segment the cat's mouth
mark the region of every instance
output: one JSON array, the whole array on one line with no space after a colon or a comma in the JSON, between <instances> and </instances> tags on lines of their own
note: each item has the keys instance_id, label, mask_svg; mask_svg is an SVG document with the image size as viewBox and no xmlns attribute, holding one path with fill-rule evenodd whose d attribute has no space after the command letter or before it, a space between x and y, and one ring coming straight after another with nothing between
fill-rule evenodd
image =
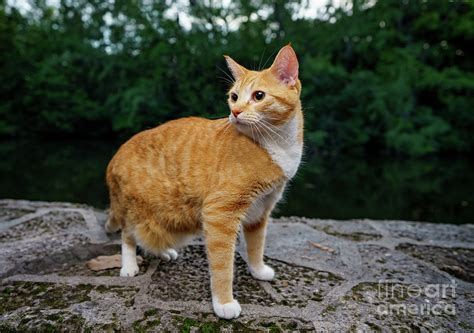
<instances>
[{"instance_id":1,"label":"cat's mouth","mask_svg":"<svg viewBox=\"0 0 474 333\"><path fill-rule=\"evenodd\" d=\"M236 124L239 125L249 125L248 121L242 119L236 118L235 121Z\"/></svg>"},{"instance_id":2,"label":"cat's mouth","mask_svg":"<svg viewBox=\"0 0 474 333\"><path fill-rule=\"evenodd\" d=\"M234 117L235 116L231 115L229 117L229 122L232 124L237 126L242 125L249 125L247 124L249 123L242 119Z\"/></svg>"},{"instance_id":3,"label":"cat's mouth","mask_svg":"<svg viewBox=\"0 0 474 333\"><path fill-rule=\"evenodd\" d=\"M243 128L247 128L252 126L253 122L250 122L246 120L238 119L233 124L237 127Z\"/></svg>"}]
</instances>

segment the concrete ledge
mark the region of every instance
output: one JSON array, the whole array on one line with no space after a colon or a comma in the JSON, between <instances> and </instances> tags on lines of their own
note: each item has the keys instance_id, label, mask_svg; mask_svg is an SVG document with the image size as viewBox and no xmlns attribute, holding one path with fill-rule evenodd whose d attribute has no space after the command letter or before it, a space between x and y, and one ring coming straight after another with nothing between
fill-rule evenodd
<instances>
[{"instance_id":1,"label":"concrete ledge","mask_svg":"<svg viewBox=\"0 0 474 333\"><path fill-rule=\"evenodd\" d=\"M210 302L209 280L204 246L200 238L181 250L179 259L171 264L146 255L137 278L120 278L117 269L92 273L84 263L95 256L119 253L118 235L109 236L104 232L105 212L84 205L8 200L0 201L0 331L36 331L41 330L86 331L226 332L335 331L470 331L474 330L474 224L454 225L399 221L352 220L348 221L322 220L293 217L274 219L269 226L266 251L267 263L275 268L277 275L273 282L263 282L252 279L246 268L244 245L240 240L236 260L234 292L243 309L241 317L233 321L220 320L213 315Z\"/></svg>"}]
</instances>

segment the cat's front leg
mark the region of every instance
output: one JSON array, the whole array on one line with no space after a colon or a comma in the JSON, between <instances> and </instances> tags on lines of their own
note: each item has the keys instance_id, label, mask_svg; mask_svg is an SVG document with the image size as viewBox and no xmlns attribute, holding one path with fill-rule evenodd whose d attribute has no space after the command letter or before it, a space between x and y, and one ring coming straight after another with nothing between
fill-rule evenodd
<instances>
[{"instance_id":1,"label":"cat's front leg","mask_svg":"<svg viewBox=\"0 0 474 333\"><path fill-rule=\"evenodd\" d=\"M265 281L269 281L273 279L275 275L274 269L264 263L263 259L265 240L266 229L268 218L266 214L257 222L244 225L244 234L246 241L249 270L252 276L256 279Z\"/></svg>"},{"instance_id":2,"label":"cat's front leg","mask_svg":"<svg viewBox=\"0 0 474 333\"><path fill-rule=\"evenodd\" d=\"M235 245L240 223L240 216L234 212L213 208L208 211L204 216L203 226L206 244L207 253L211 277L211 287L213 308L216 315L221 318L230 319L236 318L240 315L241 309L240 304L233 297L233 272Z\"/></svg>"}]
</instances>

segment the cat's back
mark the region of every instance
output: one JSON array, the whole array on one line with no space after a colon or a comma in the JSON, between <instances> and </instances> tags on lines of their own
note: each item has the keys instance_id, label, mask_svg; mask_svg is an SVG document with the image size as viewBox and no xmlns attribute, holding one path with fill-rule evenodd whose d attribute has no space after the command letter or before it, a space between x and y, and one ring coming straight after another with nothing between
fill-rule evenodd
<instances>
[{"instance_id":1,"label":"cat's back","mask_svg":"<svg viewBox=\"0 0 474 333\"><path fill-rule=\"evenodd\" d=\"M195 146L201 144L210 138L210 136L215 135L221 125L224 130L225 119L212 120L196 117L187 117L169 121L152 129L145 130L136 134L123 144L116 153L110 164L118 164L118 160L124 163L131 163L138 159L147 160L152 155L160 154L169 151L177 153L189 146Z\"/></svg>"},{"instance_id":2,"label":"cat's back","mask_svg":"<svg viewBox=\"0 0 474 333\"><path fill-rule=\"evenodd\" d=\"M248 137L240 133L225 118L213 120L196 117L189 117L170 121L152 129L142 131L134 136L121 146L109 164L107 171L107 183L113 183L112 178L119 178L122 183L137 184L141 186L157 180L163 181L167 180L176 185L180 182L188 184L212 180L216 181L215 176L220 173L219 179L226 175L243 180L255 177L261 170L265 169L267 175L273 170L274 174L279 174L279 168L273 164L268 154Z\"/></svg>"},{"instance_id":3,"label":"cat's back","mask_svg":"<svg viewBox=\"0 0 474 333\"><path fill-rule=\"evenodd\" d=\"M205 166L207 170L225 168L226 164L245 163L245 159L252 155L252 164L260 159L269 160L260 148L247 137L236 130L225 118L213 120L196 117L188 117L170 121L151 129L143 131L135 135L122 145L111 160L107 169L107 179L110 183L110 177L114 175L130 179L136 177L150 178L158 173L165 173L167 177L180 177L184 175L191 176Z\"/></svg>"},{"instance_id":4,"label":"cat's back","mask_svg":"<svg viewBox=\"0 0 474 333\"><path fill-rule=\"evenodd\" d=\"M143 162L154 164L159 161L153 159L160 156L164 158L167 151L176 152L183 148L184 140L190 141L195 138L195 133L198 132L202 133L207 132L211 129L211 121L203 118L193 117L189 117L170 121L151 129L145 130L136 134L123 144L120 147L110 162L107 171L108 174L113 173L119 173L125 169L132 165L139 169L144 166Z\"/></svg>"}]
</instances>

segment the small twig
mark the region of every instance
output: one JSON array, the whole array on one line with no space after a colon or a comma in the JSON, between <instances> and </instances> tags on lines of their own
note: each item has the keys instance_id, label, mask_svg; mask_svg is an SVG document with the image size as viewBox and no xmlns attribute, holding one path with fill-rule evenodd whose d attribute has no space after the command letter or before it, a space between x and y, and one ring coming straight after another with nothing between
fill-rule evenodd
<instances>
[{"instance_id":1,"label":"small twig","mask_svg":"<svg viewBox=\"0 0 474 333\"><path fill-rule=\"evenodd\" d=\"M310 245L323 251L330 253L334 253L337 252L333 249L329 247L322 245L321 244L310 241L308 241Z\"/></svg>"}]
</instances>

